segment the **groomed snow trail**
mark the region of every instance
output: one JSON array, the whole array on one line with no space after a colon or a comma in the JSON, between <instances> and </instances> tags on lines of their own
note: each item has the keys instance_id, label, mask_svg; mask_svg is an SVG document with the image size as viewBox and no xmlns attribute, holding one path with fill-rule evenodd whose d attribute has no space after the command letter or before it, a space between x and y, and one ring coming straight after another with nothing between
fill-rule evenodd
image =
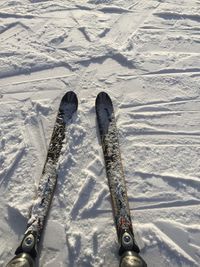
<instances>
[{"instance_id":1,"label":"groomed snow trail","mask_svg":"<svg viewBox=\"0 0 200 267\"><path fill-rule=\"evenodd\" d=\"M109 192L95 116L95 98L100 91L106 91L113 100L118 126L122 157L127 185L133 225L142 256L150 267L198 267L200 260L200 195L200 14L200 0L194 0L125 0L71 0L43 0L0 0L0 180L0 266L4 266L11 258L25 230L31 205L35 196L46 155L60 99L68 91L75 91L79 99L78 111L66 133L67 138L63 147L58 174L58 182L45 233L40 258L40 267L66 266L75 267L101 267L118 266L118 245L111 209Z\"/></svg>"}]
</instances>

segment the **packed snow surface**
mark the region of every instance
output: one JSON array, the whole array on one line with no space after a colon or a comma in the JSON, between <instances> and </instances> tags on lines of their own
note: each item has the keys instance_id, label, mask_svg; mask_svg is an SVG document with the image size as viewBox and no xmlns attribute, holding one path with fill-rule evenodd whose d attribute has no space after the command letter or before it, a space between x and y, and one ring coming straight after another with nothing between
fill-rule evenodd
<instances>
[{"instance_id":1,"label":"packed snow surface","mask_svg":"<svg viewBox=\"0 0 200 267\"><path fill-rule=\"evenodd\" d=\"M118 248L102 151L99 138L94 105L97 94L101 91L107 92L111 97L115 110L124 169L134 230L142 255L149 267L199 267L200 259L200 66L200 0L96 0L0 0L0 7L0 241L0 266L4 266L12 257L26 229L30 210L35 198L60 100L65 93L72 90L77 94L79 101L78 111L66 131L66 138L59 161L58 181L42 243L39 257L40 267L91 267L113 267L118 266L119 259L117 254Z\"/></svg>"}]
</instances>

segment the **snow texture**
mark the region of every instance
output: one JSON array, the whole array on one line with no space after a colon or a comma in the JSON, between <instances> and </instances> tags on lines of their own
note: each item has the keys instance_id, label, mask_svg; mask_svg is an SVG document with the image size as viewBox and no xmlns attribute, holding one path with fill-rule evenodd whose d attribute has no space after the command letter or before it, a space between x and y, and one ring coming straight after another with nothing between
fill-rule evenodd
<instances>
[{"instance_id":1,"label":"snow texture","mask_svg":"<svg viewBox=\"0 0 200 267\"><path fill-rule=\"evenodd\" d=\"M118 266L118 247L116 231L114 225L102 150L97 128L94 104L97 94L101 91L107 92L112 98L119 131L119 139L133 225L142 256L150 267L198 267L200 260L200 195L200 51L200 0L125 0L4 0L0 0L0 205L0 266L4 266L12 257L25 231L30 212L40 179L60 100L65 93L72 90L77 94L79 101L78 113L73 118L73 123L66 129L66 138L59 163L58 180L44 237L40 257L40 266L47 267L59 266L82 267Z\"/></svg>"}]
</instances>

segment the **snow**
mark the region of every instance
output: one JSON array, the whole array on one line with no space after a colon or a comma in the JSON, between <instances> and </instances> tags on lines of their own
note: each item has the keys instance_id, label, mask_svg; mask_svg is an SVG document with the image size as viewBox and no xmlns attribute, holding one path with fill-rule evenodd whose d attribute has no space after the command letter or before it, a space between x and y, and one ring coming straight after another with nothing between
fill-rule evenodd
<instances>
[{"instance_id":1,"label":"snow","mask_svg":"<svg viewBox=\"0 0 200 267\"><path fill-rule=\"evenodd\" d=\"M66 138L59 164L58 181L41 247L41 253L39 257L40 266L47 267L58 266L83 267L118 266L118 243L112 215L109 192L97 125L94 105L97 94L101 91L107 92L112 99L116 114L119 137L131 212L136 239L141 249L141 255L150 267L187 266L198 267L200 260L200 229L199 225L200 213L200 91L200 0L145 0L141 1L131 0L54 0L0 0L0 205L0 266L4 266L12 257L26 229L30 210L35 198L60 100L65 93L72 90L77 94L79 101L78 111L66 131Z\"/></svg>"}]
</instances>

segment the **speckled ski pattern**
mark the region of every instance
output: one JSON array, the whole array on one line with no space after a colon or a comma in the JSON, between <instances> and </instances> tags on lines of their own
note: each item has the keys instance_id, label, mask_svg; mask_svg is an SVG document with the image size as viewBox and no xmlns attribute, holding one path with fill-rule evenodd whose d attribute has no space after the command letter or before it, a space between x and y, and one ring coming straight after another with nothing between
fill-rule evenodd
<instances>
[{"instance_id":1,"label":"speckled ski pattern","mask_svg":"<svg viewBox=\"0 0 200 267\"><path fill-rule=\"evenodd\" d=\"M51 202L53 195L57 179L57 169L58 161L62 147L62 144L65 137L65 127L71 119L73 114L77 110L78 102L75 92L70 91L65 94L61 100L59 109L53 131L49 146L47 157L44 166L41 178L39 184L37 193L37 197L31 210L30 218L28 222L28 226L25 234L28 232L32 232L36 234L37 238L37 242L39 242L41 235Z\"/></svg>"},{"instance_id":2,"label":"speckled ski pattern","mask_svg":"<svg viewBox=\"0 0 200 267\"><path fill-rule=\"evenodd\" d=\"M124 175L122 163L121 159L119 143L118 138L118 133L116 124L114 111L111 99L105 92L101 92L97 97L96 102L96 108L97 118L102 145L104 156L107 175L109 187L110 190L114 216L118 237L120 239L125 230L133 235L133 232L129 207L126 188Z\"/></svg>"}]
</instances>

